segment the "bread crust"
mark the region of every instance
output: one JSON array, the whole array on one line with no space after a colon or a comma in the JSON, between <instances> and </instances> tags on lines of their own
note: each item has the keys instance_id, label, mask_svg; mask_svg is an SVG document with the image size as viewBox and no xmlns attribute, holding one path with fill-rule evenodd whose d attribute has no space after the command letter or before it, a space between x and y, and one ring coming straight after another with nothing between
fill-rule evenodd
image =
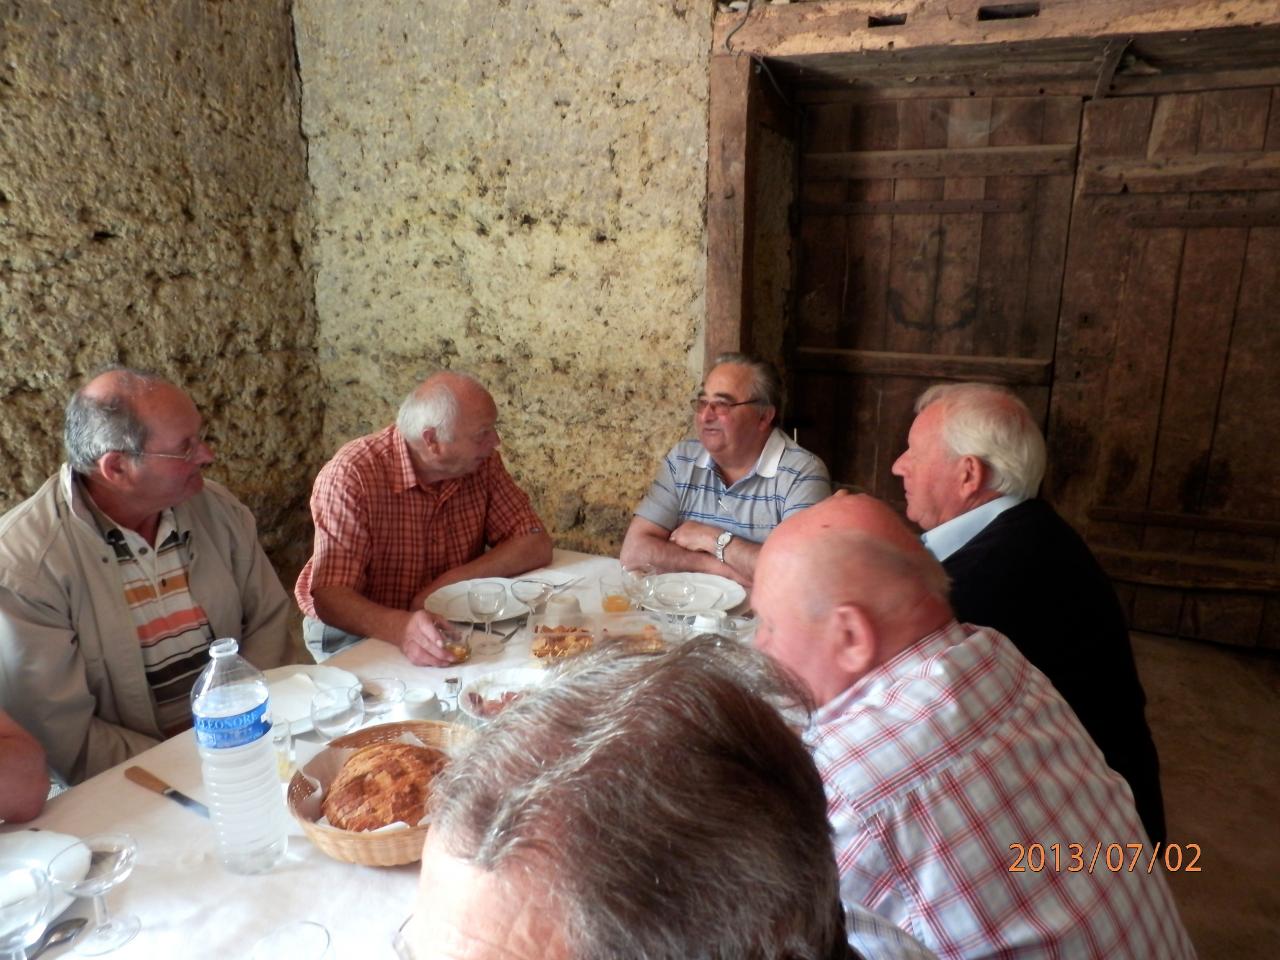
<instances>
[{"instance_id":1,"label":"bread crust","mask_svg":"<svg viewBox=\"0 0 1280 960\"><path fill-rule=\"evenodd\" d=\"M448 759L440 750L403 743L382 743L364 747L350 756L331 785L322 805L323 813L333 827L351 831L365 831L377 829L399 821L416 826L424 816L432 781Z\"/></svg>"}]
</instances>

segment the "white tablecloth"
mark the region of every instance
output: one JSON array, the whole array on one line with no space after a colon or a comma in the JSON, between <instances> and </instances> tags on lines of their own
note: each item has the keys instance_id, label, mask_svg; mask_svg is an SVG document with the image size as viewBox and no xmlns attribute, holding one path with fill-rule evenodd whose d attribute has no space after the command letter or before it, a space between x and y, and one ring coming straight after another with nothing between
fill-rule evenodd
<instances>
[{"instance_id":1,"label":"white tablecloth","mask_svg":"<svg viewBox=\"0 0 1280 960\"><path fill-rule=\"evenodd\" d=\"M391 938L411 909L419 865L385 868L362 867L336 862L315 848L294 824L286 861L266 875L246 877L227 873L216 860L210 823L173 801L150 792L123 778L124 766L140 765L185 794L207 801L192 733L186 732L56 797L30 826L80 836L102 831L127 832L138 841L138 862L133 874L108 897L112 909L137 913L143 926L134 941L109 956L123 960L136 960L246 957L256 939L287 921L307 919L323 924L332 932L335 960L392 958ZM501 667L529 665L529 639L520 632L496 656L478 657L466 664L444 668L415 667L393 646L373 639L359 643L326 661L364 678L398 676L410 687L426 687L443 694L445 677L469 678ZM599 610L598 576L619 570L617 560L556 549L551 569L585 578L572 589L586 611ZM312 734L298 739L298 763L304 764L321 747ZM87 915L87 904L76 903L71 912ZM52 958L68 952L62 949L45 955ZM24 828L6 825L0 833Z\"/></svg>"}]
</instances>

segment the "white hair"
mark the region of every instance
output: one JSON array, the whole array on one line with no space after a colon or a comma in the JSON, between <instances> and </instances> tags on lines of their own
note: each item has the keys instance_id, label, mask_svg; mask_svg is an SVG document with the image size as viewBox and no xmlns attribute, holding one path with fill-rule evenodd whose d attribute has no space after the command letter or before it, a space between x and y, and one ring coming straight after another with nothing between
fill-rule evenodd
<instances>
[{"instance_id":1,"label":"white hair","mask_svg":"<svg viewBox=\"0 0 1280 960\"><path fill-rule=\"evenodd\" d=\"M426 429L434 429L439 439L445 442L453 441L459 414L459 404L451 378L459 378L483 388L476 379L468 374L450 370L451 377L430 377L407 395L399 410L396 421L397 429L406 442L417 443Z\"/></svg>"},{"instance_id":2,"label":"white hair","mask_svg":"<svg viewBox=\"0 0 1280 960\"><path fill-rule=\"evenodd\" d=\"M977 383L936 384L921 394L914 407L917 414L935 403L943 403L942 438L954 456L976 456L991 469L988 489L1025 498L1035 497L1046 467L1046 452L1043 436L1025 403L1009 390L995 385Z\"/></svg>"}]
</instances>

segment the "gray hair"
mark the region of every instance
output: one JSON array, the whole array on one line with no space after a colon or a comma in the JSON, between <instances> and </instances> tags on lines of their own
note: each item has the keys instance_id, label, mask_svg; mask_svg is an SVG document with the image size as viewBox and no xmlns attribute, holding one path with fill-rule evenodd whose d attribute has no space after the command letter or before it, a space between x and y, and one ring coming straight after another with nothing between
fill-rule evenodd
<instances>
[{"instance_id":1,"label":"gray hair","mask_svg":"<svg viewBox=\"0 0 1280 960\"><path fill-rule=\"evenodd\" d=\"M772 703L809 710L804 693L765 656L733 642L703 636L659 655L636 655L607 645L515 703L464 747L433 786L432 823L450 854L485 870L523 869L565 913L564 934L575 957L662 960L694 958L819 960L848 956L823 785L808 751Z\"/></svg>"},{"instance_id":2,"label":"gray hair","mask_svg":"<svg viewBox=\"0 0 1280 960\"><path fill-rule=\"evenodd\" d=\"M148 429L136 412L133 402L138 395L159 385L169 383L166 379L152 372L117 366L98 371L90 382L107 373L117 373L116 387L104 397L86 395L84 386L76 391L68 401L64 418L64 445L67 463L77 474L88 475L93 473L100 458L109 452L121 452L137 458L143 453L148 437Z\"/></svg>"},{"instance_id":3,"label":"gray hair","mask_svg":"<svg viewBox=\"0 0 1280 960\"><path fill-rule=\"evenodd\" d=\"M781 378L777 369L771 362L758 357L738 352L725 352L715 358L714 365L730 364L748 367L753 373L752 395L765 405L773 407L777 413L777 419L781 418L785 396Z\"/></svg>"},{"instance_id":4,"label":"gray hair","mask_svg":"<svg viewBox=\"0 0 1280 960\"><path fill-rule=\"evenodd\" d=\"M954 456L976 456L990 468L991 474L988 489L1029 499L1035 496L1045 472L1046 456L1044 439L1038 426L1024 402L1009 390L993 385L979 383L936 384L920 395L914 408L917 414L934 403L942 403L944 412L941 436Z\"/></svg>"},{"instance_id":5,"label":"gray hair","mask_svg":"<svg viewBox=\"0 0 1280 960\"><path fill-rule=\"evenodd\" d=\"M396 421L397 430L407 442L417 442L427 429L434 429L439 439L446 442L453 441L459 413L459 403L453 387L446 378L438 378L440 374L434 374L408 394L400 406ZM449 371L450 375L470 382L483 389L482 385L471 375L455 371Z\"/></svg>"}]
</instances>

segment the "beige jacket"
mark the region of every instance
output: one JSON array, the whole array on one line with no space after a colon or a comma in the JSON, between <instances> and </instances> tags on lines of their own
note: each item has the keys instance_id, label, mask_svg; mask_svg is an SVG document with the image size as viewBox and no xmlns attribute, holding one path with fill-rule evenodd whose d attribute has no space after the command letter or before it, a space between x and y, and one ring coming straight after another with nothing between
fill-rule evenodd
<instances>
[{"instance_id":1,"label":"beige jacket","mask_svg":"<svg viewBox=\"0 0 1280 960\"><path fill-rule=\"evenodd\" d=\"M51 767L74 784L156 744L161 737L142 661L135 626L123 596L113 552L92 521L66 464L31 497L0 518L0 705L44 744ZM203 607L216 637L238 637L243 655L261 669L281 664L286 648L287 596L258 541L251 512L220 484L206 480L203 491L173 509L177 529L189 533L187 552L191 594Z\"/></svg>"}]
</instances>

